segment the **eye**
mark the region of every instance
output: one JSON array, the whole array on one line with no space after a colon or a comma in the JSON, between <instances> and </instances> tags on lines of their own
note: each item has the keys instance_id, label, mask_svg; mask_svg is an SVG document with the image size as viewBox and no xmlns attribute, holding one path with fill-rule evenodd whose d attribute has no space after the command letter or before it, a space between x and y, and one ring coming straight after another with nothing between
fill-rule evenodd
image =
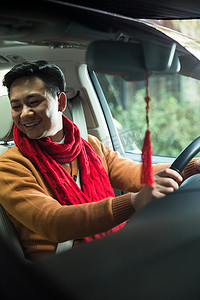
<instances>
[{"instance_id":1,"label":"eye","mask_svg":"<svg viewBox=\"0 0 200 300\"><path fill-rule=\"evenodd\" d=\"M31 102L30 100L30 105L32 106L36 106L42 101L38 100L32 100Z\"/></svg>"},{"instance_id":2,"label":"eye","mask_svg":"<svg viewBox=\"0 0 200 300\"><path fill-rule=\"evenodd\" d=\"M14 104L11 106L12 110L18 111L16 110L18 110L22 107L21 106L20 104Z\"/></svg>"}]
</instances>

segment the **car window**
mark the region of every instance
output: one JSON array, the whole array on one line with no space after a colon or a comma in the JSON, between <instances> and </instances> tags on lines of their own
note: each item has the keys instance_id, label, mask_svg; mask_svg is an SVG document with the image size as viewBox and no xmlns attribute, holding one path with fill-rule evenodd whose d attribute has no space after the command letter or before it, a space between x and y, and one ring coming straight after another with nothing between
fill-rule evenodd
<instances>
[{"instance_id":1,"label":"car window","mask_svg":"<svg viewBox=\"0 0 200 300\"><path fill-rule=\"evenodd\" d=\"M199 81L188 77L178 75L157 76L149 77L149 95L151 99L149 116L150 120L150 126L153 149L153 154L167 156L177 156L184 147L194 139L200 135L200 123L199 119L200 105L200 85ZM145 108L146 104L144 99L145 95L145 82L129 82L124 80L119 76L96 73L97 77L107 100L109 106L125 152L140 152L146 129L145 114Z\"/></svg>"}]
</instances>

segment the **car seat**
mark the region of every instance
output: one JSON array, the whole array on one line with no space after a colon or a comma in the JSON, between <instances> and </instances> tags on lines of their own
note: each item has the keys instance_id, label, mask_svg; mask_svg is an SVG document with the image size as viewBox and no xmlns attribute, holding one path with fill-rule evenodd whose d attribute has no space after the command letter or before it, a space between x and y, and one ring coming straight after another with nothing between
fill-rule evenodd
<instances>
[{"instance_id":1,"label":"car seat","mask_svg":"<svg viewBox=\"0 0 200 300\"><path fill-rule=\"evenodd\" d=\"M3 95L1 96L0 97L0 155L2 155L6 150L14 145L12 133L13 123L11 113L10 101L7 95ZM14 226L8 217L4 209L0 203L0 235L15 253L22 258L25 258L25 256L22 248L16 231ZM1 200L0 198L0 202L1 204Z\"/></svg>"}]
</instances>

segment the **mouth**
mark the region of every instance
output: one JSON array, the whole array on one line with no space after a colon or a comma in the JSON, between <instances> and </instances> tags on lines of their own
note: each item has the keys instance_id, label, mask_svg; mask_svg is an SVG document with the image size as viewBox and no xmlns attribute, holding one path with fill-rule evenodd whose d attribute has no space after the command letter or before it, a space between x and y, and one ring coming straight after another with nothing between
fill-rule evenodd
<instances>
[{"instance_id":1,"label":"mouth","mask_svg":"<svg viewBox=\"0 0 200 300\"><path fill-rule=\"evenodd\" d=\"M41 122L39 121L35 121L37 122L25 123L21 124L26 128L33 128L39 124Z\"/></svg>"}]
</instances>

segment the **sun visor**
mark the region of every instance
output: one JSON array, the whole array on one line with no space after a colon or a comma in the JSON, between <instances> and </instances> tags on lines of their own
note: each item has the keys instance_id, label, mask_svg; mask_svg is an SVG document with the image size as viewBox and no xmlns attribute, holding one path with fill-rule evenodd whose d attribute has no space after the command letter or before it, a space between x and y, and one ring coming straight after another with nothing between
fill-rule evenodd
<instances>
[{"instance_id":1,"label":"sun visor","mask_svg":"<svg viewBox=\"0 0 200 300\"><path fill-rule=\"evenodd\" d=\"M200 63L199 59L198 59L189 53L185 55L180 57L181 65L181 67L180 74L184 76L190 77L195 79L200 80Z\"/></svg>"},{"instance_id":2,"label":"sun visor","mask_svg":"<svg viewBox=\"0 0 200 300\"><path fill-rule=\"evenodd\" d=\"M147 69L149 71L149 75L154 72L159 73L177 73L180 69L180 63L175 51L176 49L176 43L166 44L163 43L150 41L142 43L138 42L133 43L112 41L96 41L91 43L87 51L86 60L89 70L97 72L123 76L121 77L128 81L141 81L145 79L145 74Z\"/></svg>"}]
</instances>

